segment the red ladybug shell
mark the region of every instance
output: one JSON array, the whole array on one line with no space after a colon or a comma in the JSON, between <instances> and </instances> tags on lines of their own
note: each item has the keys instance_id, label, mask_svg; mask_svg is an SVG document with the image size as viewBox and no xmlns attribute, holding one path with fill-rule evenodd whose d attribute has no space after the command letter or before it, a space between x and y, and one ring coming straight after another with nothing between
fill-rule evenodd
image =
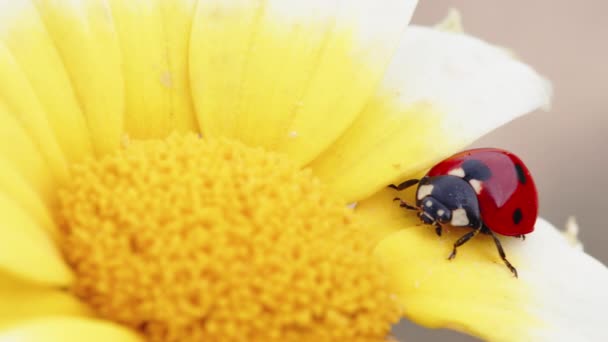
<instances>
[{"instance_id":1,"label":"red ladybug shell","mask_svg":"<svg viewBox=\"0 0 608 342\"><path fill-rule=\"evenodd\" d=\"M465 151L454 155L437 164L427 173L428 177L452 174L462 176L462 170L458 170L467 161L479 161L489 169L490 173L488 178L480 182L481 187L477 189L477 196L482 220L491 230L502 235L515 236L532 232L538 215L538 197L536 187L528 169L525 165L516 155L504 150L493 148L482 148Z\"/></svg>"}]
</instances>

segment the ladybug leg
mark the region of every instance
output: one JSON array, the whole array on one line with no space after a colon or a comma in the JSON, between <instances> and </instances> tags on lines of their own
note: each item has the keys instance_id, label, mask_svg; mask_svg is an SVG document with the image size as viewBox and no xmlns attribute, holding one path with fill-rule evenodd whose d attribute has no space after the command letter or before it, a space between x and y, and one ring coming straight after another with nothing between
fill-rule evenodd
<instances>
[{"instance_id":1,"label":"ladybug leg","mask_svg":"<svg viewBox=\"0 0 608 342\"><path fill-rule=\"evenodd\" d=\"M472 238L479 234L482 228L481 227L469 232L461 237L454 243L452 252L451 253L448 258L448 260L450 260L454 259L457 253L457 248L467 242Z\"/></svg>"},{"instance_id":2,"label":"ladybug leg","mask_svg":"<svg viewBox=\"0 0 608 342\"><path fill-rule=\"evenodd\" d=\"M399 201L400 203L400 207L405 208L409 210L418 210L418 208L414 206L412 206L403 201L401 198L397 197L396 197L392 200L395 201Z\"/></svg>"},{"instance_id":3,"label":"ladybug leg","mask_svg":"<svg viewBox=\"0 0 608 342\"><path fill-rule=\"evenodd\" d=\"M525 240L525 235L522 234L520 235L513 236L516 238L522 238L520 239Z\"/></svg>"},{"instance_id":4,"label":"ladybug leg","mask_svg":"<svg viewBox=\"0 0 608 342\"><path fill-rule=\"evenodd\" d=\"M438 236L441 236L442 234L442 227L440 223L439 222L435 222L435 231Z\"/></svg>"},{"instance_id":5,"label":"ladybug leg","mask_svg":"<svg viewBox=\"0 0 608 342\"><path fill-rule=\"evenodd\" d=\"M500 241L496 235L489 229L488 228L489 233L492 237L494 241L500 256L503 261L517 279L518 275L516 268L512 266L512 264L506 259L506 255Z\"/></svg>"},{"instance_id":6,"label":"ladybug leg","mask_svg":"<svg viewBox=\"0 0 608 342\"><path fill-rule=\"evenodd\" d=\"M392 184L387 187L389 187L396 190L401 191L406 189L410 187L419 183L419 180L417 179L411 179L406 181L405 181L397 185Z\"/></svg>"}]
</instances>

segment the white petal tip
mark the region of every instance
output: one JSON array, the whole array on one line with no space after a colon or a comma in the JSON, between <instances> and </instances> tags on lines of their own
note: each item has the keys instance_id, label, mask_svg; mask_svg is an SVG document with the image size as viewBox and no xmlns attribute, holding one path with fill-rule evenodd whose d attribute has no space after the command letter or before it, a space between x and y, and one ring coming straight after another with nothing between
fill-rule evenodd
<instances>
[{"instance_id":1,"label":"white petal tip","mask_svg":"<svg viewBox=\"0 0 608 342\"><path fill-rule=\"evenodd\" d=\"M435 25L434 27L439 30L444 31L455 33L464 33L464 29L462 23L462 18L461 14L458 10L454 8L450 8L445 18Z\"/></svg>"},{"instance_id":2,"label":"white petal tip","mask_svg":"<svg viewBox=\"0 0 608 342\"><path fill-rule=\"evenodd\" d=\"M582 251L582 247L576 237L578 229L575 221L570 219L564 233L558 230L545 220L539 219L536 224L536 229L525 248L521 248L522 254L529 254L522 261L522 280L530 286L535 296L531 305L531 312L543 321L544 325L532 332L536 340L543 341L608 341L608 330L605 326L604 310L608 305L608 268L599 261Z\"/></svg>"},{"instance_id":3,"label":"white petal tip","mask_svg":"<svg viewBox=\"0 0 608 342\"><path fill-rule=\"evenodd\" d=\"M552 107L553 98L554 94L554 91L552 83L547 79L542 79L542 87L544 91L544 103L541 104L540 108L544 111L550 111Z\"/></svg>"},{"instance_id":4,"label":"white petal tip","mask_svg":"<svg viewBox=\"0 0 608 342\"><path fill-rule=\"evenodd\" d=\"M540 108L549 109L553 92L551 83L538 74L534 69L517 59L509 50L489 44L479 39L466 34L417 26L410 26L403 37L402 42L384 81L383 86L387 89L397 89L399 101L404 105L423 102L431 104L440 112L445 114L442 123L443 130L465 145L494 129L522 115Z\"/></svg>"},{"instance_id":5,"label":"white petal tip","mask_svg":"<svg viewBox=\"0 0 608 342\"><path fill-rule=\"evenodd\" d=\"M583 251L583 246L582 242L578 238L579 226L574 216L570 216L567 220L565 226L565 231L562 233L571 246L579 250Z\"/></svg>"}]
</instances>

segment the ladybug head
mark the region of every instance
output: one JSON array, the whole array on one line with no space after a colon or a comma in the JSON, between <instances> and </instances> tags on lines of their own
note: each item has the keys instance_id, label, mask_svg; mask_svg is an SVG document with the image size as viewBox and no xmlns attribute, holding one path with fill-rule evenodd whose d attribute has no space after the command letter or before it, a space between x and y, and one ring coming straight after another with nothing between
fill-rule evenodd
<instances>
[{"instance_id":1,"label":"ladybug head","mask_svg":"<svg viewBox=\"0 0 608 342\"><path fill-rule=\"evenodd\" d=\"M440 175L442 176L426 177L420 180L416 195L416 206L420 212L419 216L424 223L431 224L440 223L460 227L466 226L477 227L481 224L477 196L473 187L465 179L451 175Z\"/></svg>"}]
</instances>

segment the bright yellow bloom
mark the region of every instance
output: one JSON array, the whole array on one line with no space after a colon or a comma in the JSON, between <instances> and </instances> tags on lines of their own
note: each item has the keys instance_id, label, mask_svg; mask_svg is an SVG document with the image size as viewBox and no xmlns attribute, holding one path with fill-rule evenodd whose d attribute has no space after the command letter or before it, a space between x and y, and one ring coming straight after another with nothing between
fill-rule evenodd
<instances>
[{"instance_id":1,"label":"bright yellow bloom","mask_svg":"<svg viewBox=\"0 0 608 342\"><path fill-rule=\"evenodd\" d=\"M501 124L548 103L551 86L532 70L505 51L461 33L407 25L416 0L291 0L176 0L0 0L0 221L0 341L21 341L356 340L384 340L401 314L430 327L451 327L491 340L607 340L599 312L608 304L606 268L570 244L542 219L527 241L503 241L510 259L520 270L520 279L512 278L485 237L475 238L452 263L445 258L457 231L440 238L390 201L393 195L385 186L417 174ZM354 211L345 205L358 202Z\"/></svg>"}]
</instances>

